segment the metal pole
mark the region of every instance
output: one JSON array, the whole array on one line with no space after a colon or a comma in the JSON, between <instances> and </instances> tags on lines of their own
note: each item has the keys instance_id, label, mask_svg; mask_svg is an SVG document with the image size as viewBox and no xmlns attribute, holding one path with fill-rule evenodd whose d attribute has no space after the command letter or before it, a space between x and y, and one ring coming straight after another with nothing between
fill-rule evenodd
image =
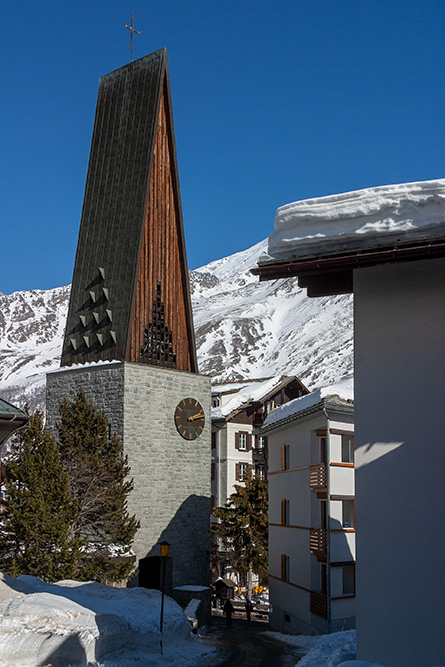
<instances>
[{"instance_id":1,"label":"metal pole","mask_svg":"<svg viewBox=\"0 0 445 667\"><path fill-rule=\"evenodd\" d=\"M160 643L161 655L163 655L163 643L162 639L163 635L163 624L164 604L164 600L165 580L166 558L161 556L163 564L162 587L161 605L160 626Z\"/></svg>"}]
</instances>

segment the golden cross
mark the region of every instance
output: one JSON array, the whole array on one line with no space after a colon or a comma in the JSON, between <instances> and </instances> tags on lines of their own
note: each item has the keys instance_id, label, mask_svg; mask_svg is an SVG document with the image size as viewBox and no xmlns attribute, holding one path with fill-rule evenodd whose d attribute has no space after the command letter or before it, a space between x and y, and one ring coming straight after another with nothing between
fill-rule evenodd
<instances>
[{"instance_id":1,"label":"golden cross","mask_svg":"<svg viewBox=\"0 0 445 667\"><path fill-rule=\"evenodd\" d=\"M133 14L131 14L131 26L124 24L124 27L130 30L131 34L131 63L133 60L133 37L134 33L138 34L139 36L141 33L133 28Z\"/></svg>"}]
</instances>

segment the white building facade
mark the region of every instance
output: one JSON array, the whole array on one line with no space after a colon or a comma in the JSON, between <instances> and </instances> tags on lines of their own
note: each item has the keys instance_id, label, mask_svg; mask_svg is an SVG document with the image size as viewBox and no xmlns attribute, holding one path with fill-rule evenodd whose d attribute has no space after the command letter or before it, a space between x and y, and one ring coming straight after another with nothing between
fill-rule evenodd
<instances>
[{"instance_id":1,"label":"white building facade","mask_svg":"<svg viewBox=\"0 0 445 667\"><path fill-rule=\"evenodd\" d=\"M278 210L274 231L269 238L269 257L256 271L265 279L279 278L281 274L298 276L299 284L314 296L354 292L356 476L357 528L357 659L392 667L432 667L445 664L445 642L443 638L443 602L445 598L445 581L441 571L445 542L445 532L442 527L445 504L441 478L445 463L443 442L443 372L445 352L445 179L387 186L291 204Z\"/></svg>"},{"instance_id":2,"label":"white building facade","mask_svg":"<svg viewBox=\"0 0 445 667\"><path fill-rule=\"evenodd\" d=\"M294 376L276 376L271 378L212 385L212 422L211 497L212 507L221 507L226 504L230 495L235 492L235 485L243 485L247 471L264 479L267 477L268 442L267 436L254 433L254 429L262 425L267 416L276 406L283 405L295 398L307 394L309 390ZM221 541L213 537L212 549L217 549L212 558L212 564L216 574L236 581L237 585L244 585L237 571L232 568L229 555Z\"/></svg>"},{"instance_id":3,"label":"white building facade","mask_svg":"<svg viewBox=\"0 0 445 667\"><path fill-rule=\"evenodd\" d=\"M271 410L297 397L307 394L309 390L294 376L276 376L271 378L212 385L212 430L211 485L212 506L217 507L223 506L229 497L235 490L234 485L243 483L247 470L265 479L267 474L267 455L268 446L267 437L253 433L254 428L260 426Z\"/></svg>"},{"instance_id":4,"label":"white building facade","mask_svg":"<svg viewBox=\"0 0 445 667\"><path fill-rule=\"evenodd\" d=\"M270 415L261 431L269 439L269 585L271 610L270 625L274 630L296 634L326 633L355 627L355 496L354 473L354 432L352 390L350 382L343 389L341 398L327 390L315 392L275 410Z\"/></svg>"}]
</instances>

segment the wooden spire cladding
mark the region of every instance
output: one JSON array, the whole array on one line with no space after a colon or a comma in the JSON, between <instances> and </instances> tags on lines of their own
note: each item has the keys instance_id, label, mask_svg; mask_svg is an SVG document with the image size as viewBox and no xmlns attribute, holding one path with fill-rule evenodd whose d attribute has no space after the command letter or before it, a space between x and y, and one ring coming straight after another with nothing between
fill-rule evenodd
<instances>
[{"instance_id":1,"label":"wooden spire cladding","mask_svg":"<svg viewBox=\"0 0 445 667\"><path fill-rule=\"evenodd\" d=\"M175 159L170 122L168 116L168 90L165 84L160 103L159 116L150 181L150 193L147 207L135 301L129 343L128 360L188 370L192 370L193 360L187 319L188 281L186 265L183 261L181 246L182 227L178 205L179 201L173 167Z\"/></svg>"},{"instance_id":2,"label":"wooden spire cladding","mask_svg":"<svg viewBox=\"0 0 445 667\"><path fill-rule=\"evenodd\" d=\"M162 49L103 77L100 83L84 201L61 366L94 361L116 359L197 372L197 365L174 136L166 49Z\"/></svg>"}]
</instances>

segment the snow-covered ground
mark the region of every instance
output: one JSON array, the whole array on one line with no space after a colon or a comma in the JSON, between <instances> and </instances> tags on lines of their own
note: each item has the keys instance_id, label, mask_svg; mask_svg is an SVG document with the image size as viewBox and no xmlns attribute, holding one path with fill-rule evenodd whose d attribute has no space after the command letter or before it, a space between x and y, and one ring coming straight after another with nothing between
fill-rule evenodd
<instances>
[{"instance_id":1,"label":"snow-covered ground","mask_svg":"<svg viewBox=\"0 0 445 667\"><path fill-rule=\"evenodd\" d=\"M319 636L287 635L274 632L268 632L267 634L280 640L296 648L299 653L305 653L302 659L297 663L297 667L338 667L344 660L354 660L356 655L356 637L355 630L351 630Z\"/></svg>"},{"instance_id":2,"label":"snow-covered ground","mask_svg":"<svg viewBox=\"0 0 445 667\"><path fill-rule=\"evenodd\" d=\"M213 649L191 633L190 625L182 609L169 597L165 596L163 636L163 656L160 652L160 634L159 630L161 595L158 591L139 588L119 589L92 582L61 581L56 584L47 584L34 577L22 576L16 579L0 573L0 667L34 667L46 665L88 665L92 667L131 667L135 665L166 666L195 666L207 655L211 665Z\"/></svg>"},{"instance_id":3,"label":"snow-covered ground","mask_svg":"<svg viewBox=\"0 0 445 667\"><path fill-rule=\"evenodd\" d=\"M185 613L171 598L165 596L163 638L163 653L161 656L159 630L161 595L158 591L139 588L119 589L92 582L61 581L55 584L48 584L34 577L22 576L16 579L0 572L0 667L84 666L101 667L192 667L217 665L222 658L208 641L192 634ZM271 632L266 633L294 647L296 654L305 654L295 667L389 667L355 659L356 653L355 630L320 636L294 636Z\"/></svg>"},{"instance_id":4,"label":"snow-covered ground","mask_svg":"<svg viewBox=\"0 0 445 667\"><path fill-rule=\"evenodd\" d=\"M392 667L356 659L356 630L349 630L347 631L339 632L320 636L286 635L274 632L267 632L267 634L280 640L295 648L297 652L305 654L295 667Z\"/></svg>"}]
</instances>

